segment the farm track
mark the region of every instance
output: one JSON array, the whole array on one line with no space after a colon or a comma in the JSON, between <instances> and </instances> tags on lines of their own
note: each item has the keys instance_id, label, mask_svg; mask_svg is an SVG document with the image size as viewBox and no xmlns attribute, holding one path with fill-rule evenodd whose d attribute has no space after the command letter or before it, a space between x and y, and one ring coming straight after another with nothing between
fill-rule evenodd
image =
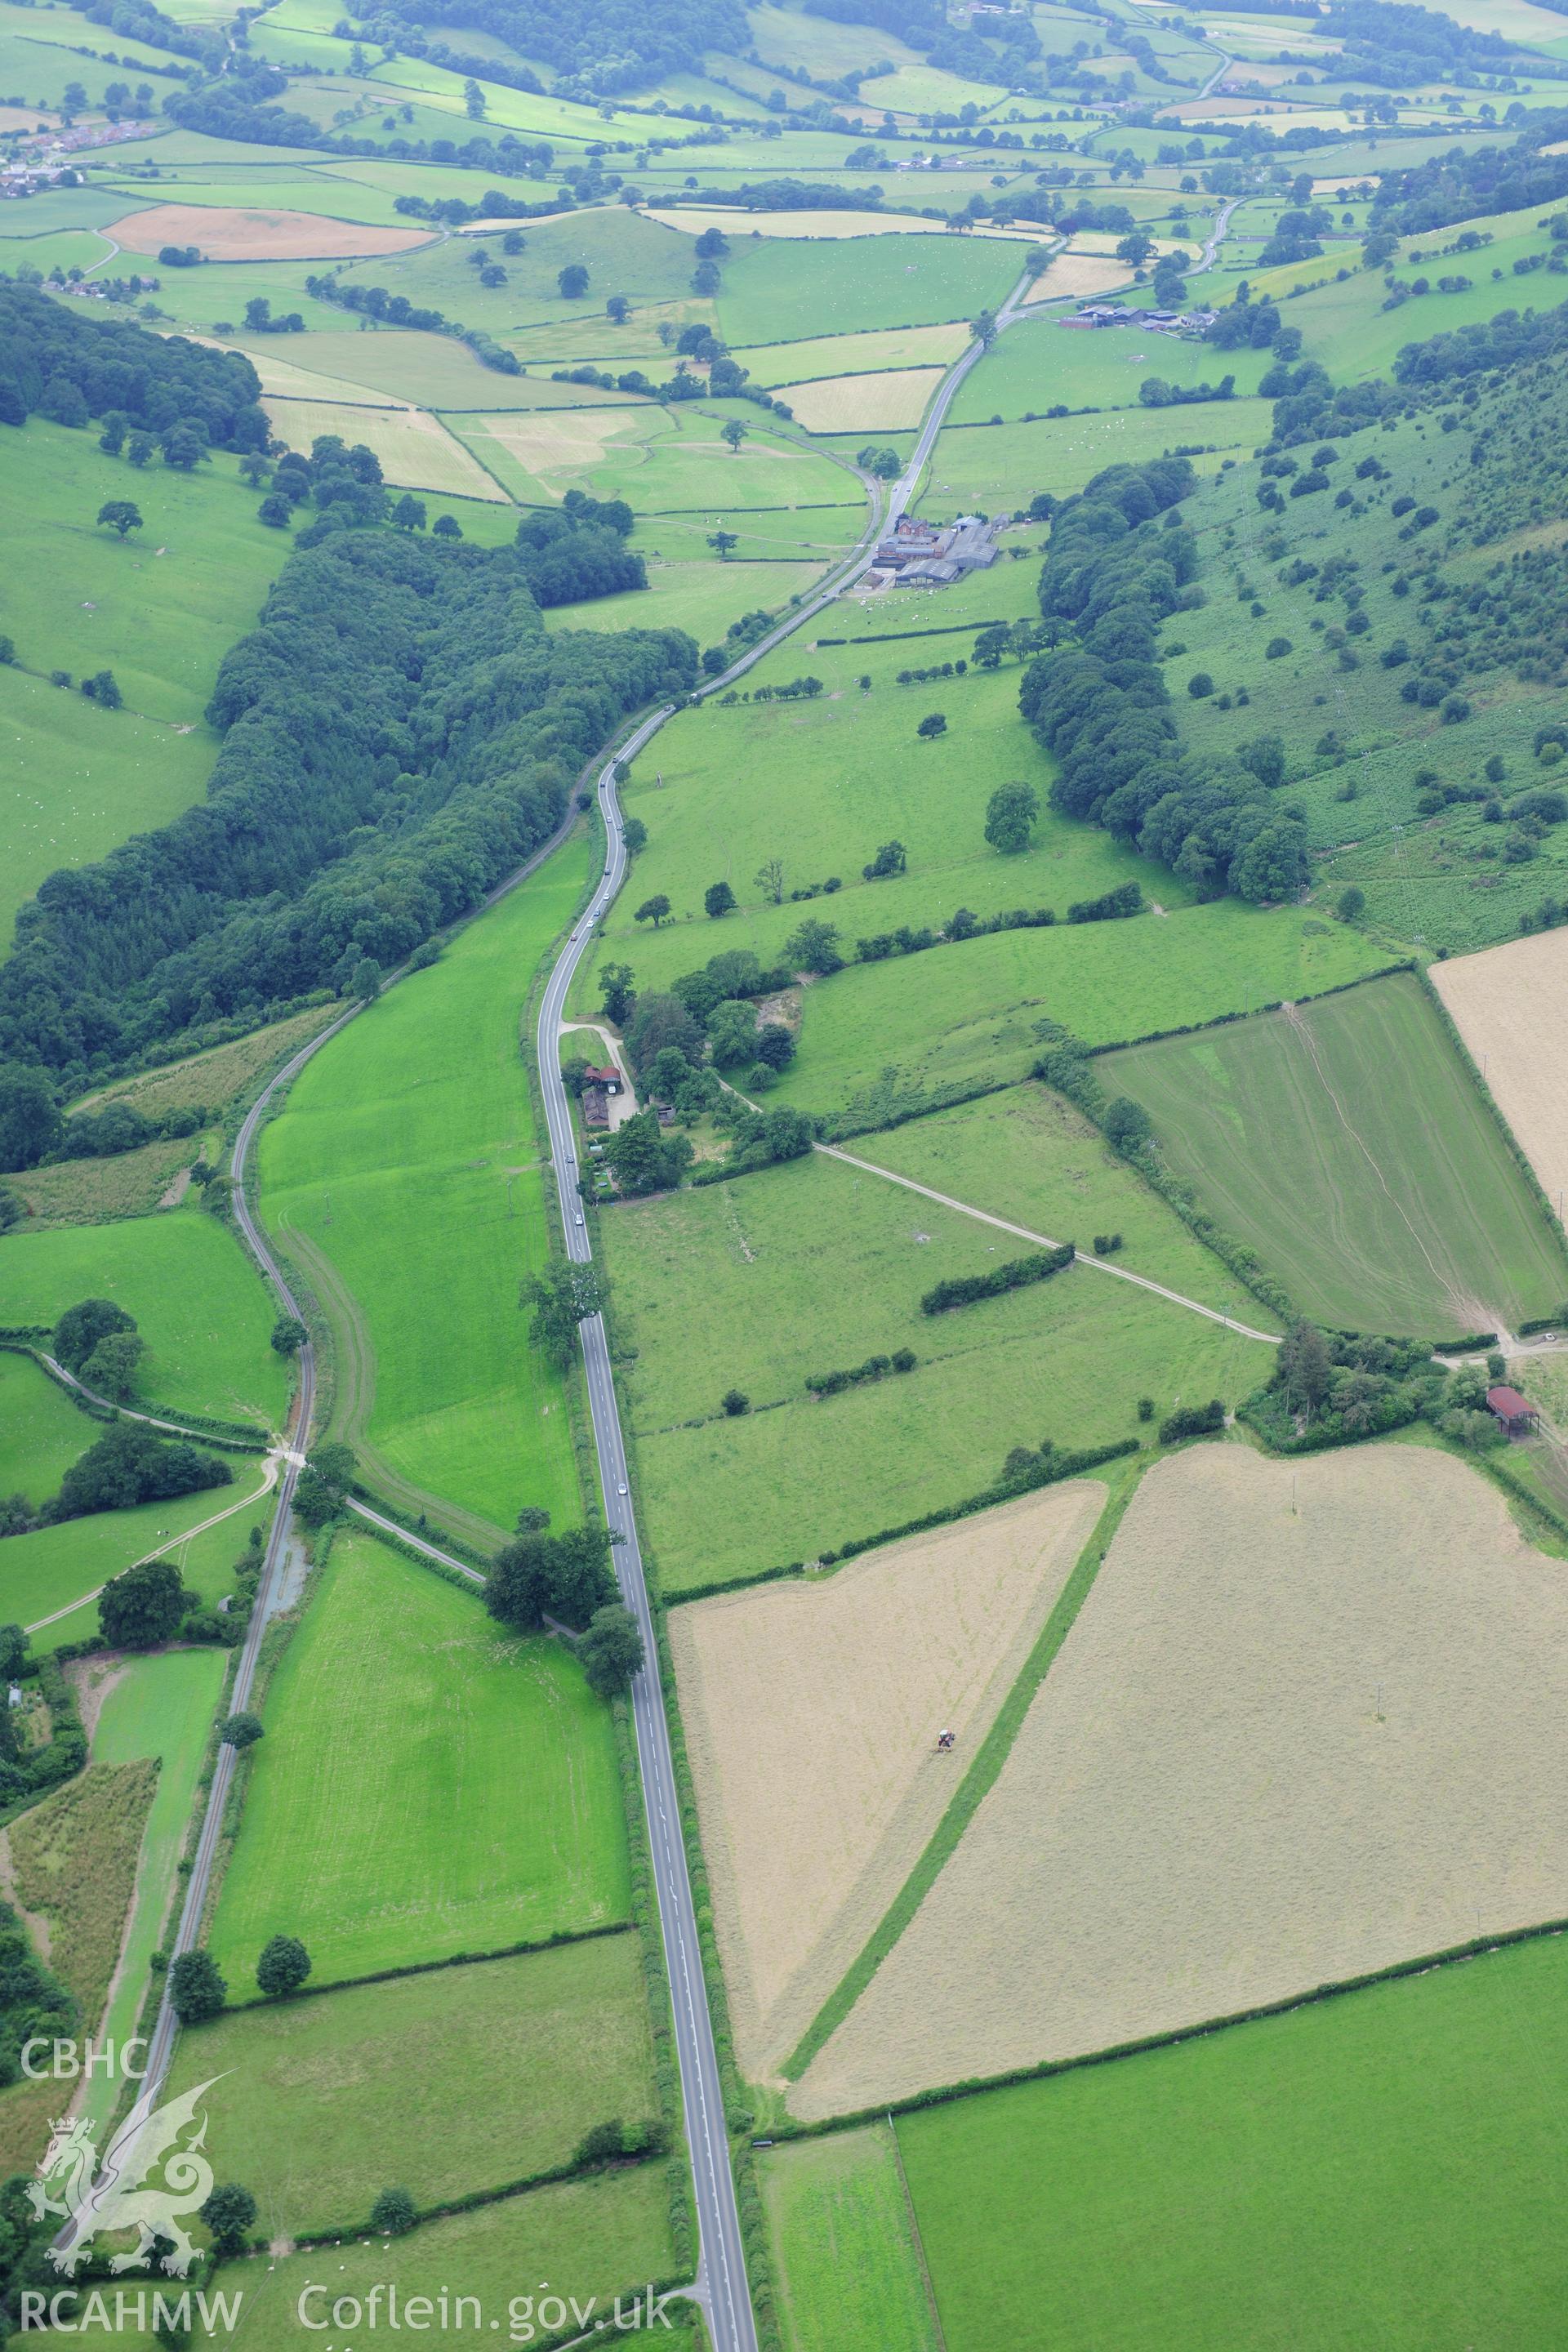
<instances>
[{"instance_id":1,"label":"farm track","mask_svg":"<svg viewBox=\"0 0 1568 2352\"><path fill-rule=\"evenodd\" d=\"M1046 1249L1057 1249L1061 1243L913 1180L861 1159L837 1147L817 1143L813 1148L823 1155L921 1195L938 1204ZM1075 1262L1091 1270L1130 1283L1247 1338L1278 1346L1279 1335L1264 1332L1105 1258L1075 1251Z\"/></svg>"}]
</instances>

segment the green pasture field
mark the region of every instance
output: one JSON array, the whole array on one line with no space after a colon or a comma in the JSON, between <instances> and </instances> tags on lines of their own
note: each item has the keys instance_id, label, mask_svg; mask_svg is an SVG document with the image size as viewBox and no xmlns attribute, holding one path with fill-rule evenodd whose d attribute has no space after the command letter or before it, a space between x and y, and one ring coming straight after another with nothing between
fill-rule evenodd
<instances>
[{"instance_id":1,"label":"green pasture field","mask_svg":"<svg viewBox=\"0 0 1568 2352\"><path fill-rule=\"evenodd\" d=\"M781 322L806 324L819 336L972 319L982 307L998 305L1021 273L1023 247L1012 242L940 235L911 236L882 234L853 238L813 241L734 237L717 300L722 336L733 346L762 343L777 334Z\"/></svg>"},{"instance_id":2,"label":"green pasture field","mask_svg":"<svg viewBox=\"0 0 1568 2352\"><path fill-rule=\"evenodd\" d=\"M631 960L644 986L679 975L724 948L751 945L771 964L805 912L837 927L843 953L853 955L855 940L908 924L941 925L962 906L983 917L1007 908L1049 906L1062 918L1068 905L1134 878L1163 903L1180 907L1190 895L1181 883L1097 828L1044 811L1026 853L1003 857L984 840L986 801L999 784L1027 778L1045 803L1050 769L1016 716L1017 665L916 687L893 684L895 668L971 652L966 635L832 649L829 690L814 700L700 708L665 729L635 762L625 806L649 828L634 880L605 918L598 960ZM770 904L754 878L768 857L783 859L785 892L837 877L845 887L809 907ZM824 672L829 662L795 638L751 675L775 679ZM909 855L906 874L868 884L860 875L881 844L896 835ZM634 908L655 892L670 896L675 919L655 934L635 921ZM730 883L741 908L717 923L703 915L703 891L720 879ZM917 740L916 725L931 708L946 711L950 730L933 742ZM766 776L766 793L737 793L736 777ZM868 693L852 682L858 673L877 680Z\"/></svg>"},{"instance_id":3,"label":"green pasture field","mask_svg":"<svg viewBox=\"0 0 1568 2352\"><path fill-rule=\"evenodd\" d=\"M601 1227L615 1304L618 1367L636 1445L641 1509L661 1589L671 1600L694 1587L749 1579L958 1501L994 1484L1012 1446L1096 1444L1135 1433L1138 1399L1233 1402L1260 1383L1272 1351L1191 1310L1086 1266L941 1318L922 1315L919 1299L939 1279L986 1271L1028 1247L981 1222L837 1160L817 1154L802 1162L606 1212ZM805 1378L908 1346L919 1359L916 1370L816 1401ZM752 1412L731 1419L720 1401L732 1385L751 1399Z\"/></svg>"},{"instance_id":4,"label":"green pasture field","mask_svg":"<svg viewBox=\"0 0 1568 2352\"><path fill-rule=\"evenodd\" d=\"M0 1552L0 1620L35 1626L64 1611L36 1643L40 1649L87 1639L98 1633L96 1607L78 1604L112 1577L143 1558L179 1554L181 1535L256 1493L263 1475L258 1457L226 1456L235 1473L232 1485L176 1499L94 1515L6 1539ZM227 1581L209 1547L221 1542L226 1568L241 1552L249 1524L268 1515L269 1499L258 1498L247 1515L239 1514L189 1546L203 1545L215 1595ZM83 1416L84 1452L100 1426ZM192 1589L201 1589L205 1578L192 1574Z\"/></svg>"},{"instance_id":5,"label":"green pasture field","mask_svg":"<svg viewBox=\"0 0 1568 2352\"><path fill-rule=\"evenodd\" d=\"M1399 973L1289 1013L1270 1013L1205 1034L1134 1048L1100 1065L1103 1084L1144 1104L1166 1155L1223 1225L1247 1239L1310 1316L1331 1325L1445 1339L1550 1314L1568 1291L1568 1260L1417 979Z\"/></svg>"},{"instance_id":6,"label":"green pasture field","mask_svg":"<svg viewBox=\"0 0 1568 2352\"><path fill-rule=\"evenodd\" d=\"M880 2124L779 2147L759 2158L758 2176L778 2286L778 2302L787 2352L836 2352L847 2342L862 2352L937 2352L940 2345L889 2126Z\"/></svg>"},{"instance_id":7,"label":"green pasture field","mask_svg":"<svg viewBox=\"0 0 1568 2352\"><path fill-rule=\"evenodd\" d=\"M100 1430L36 1363L23 1354L0 1352L0 1496L24 1495L34 1508L58 1491L63 1475L94 1441Z\"/></svg>"},{"instance_id":8,"label":"green pasture field","mask_svg":"<svg viewBox=\"0 0 1568 2352\"><path fill-rule=\"evenodd\" d=\"M268 1340L275 1316L268 1293L235 1234L213 1216L194 1206L153 1218L138 1218L106 1226L62 1228L37 1234L13 1232L0 1258L0 1324L52 1326L66 1308L86 1297L110 1297L132 1315L148 1347L138 1375L142 1398L194 1412L279 1423L289 1392L289 1374Z\"/></svg>"},{"instance_id":9,"label":"green pasture field","mask_svg":"<svg viewBox=\"0 0 1568 2352\"><path fill-rule=\"evenodd\" d=\"M199 721L224 651L253 624L289 548L287 537L257 522L258 499L242 485L234 459L220 456L189 475L156 462L140 469L100 452L93 432L72 430L35 418L0 441L0 498L30 551L25 571L13 568L0 593L0 626L15 639L18 659L36 673L65 668L77 677L106 667L113 670L129 711L184 724ZM130 499L142 514L143 526L123 539L94 520L102 503ZM210 758L216 740L203 731Z\"/></svg>"},{"instance_id":10,"label":"green pasture field","mask_svg":"<svg viewBox=\"0 0 1568 2352\"><path fill-rule=\"evenodd\" d=\"M746 440L735 453L720 437L728 409L694 404L668 409L641 402L560 412L450 416L448 426L510 496L522 504L554 504L574 486L598 499L626 498L643 518L670 512L719 520L736 509L849 507L863 512L863 488L852 475L777 427L762 426L748 410Z\"/></svg>"},{"instance_id":11,"label":"green pasture field","mask_svg":"<svg viewBox=\"0 0 1568 2352\"><path fill-rule=\"evenodd\" d=\"M835 23L766 1L750 11L749 21L757 55L766 63L802 68L815 78L831 79L849 69L865 68L887 60L903 68L921 64L920 54L893 34L875 24Z\"/></svg>"},{"instance_id":12,"label":"green pasture field","mask_svg":"<svg viewBox=\"0 0 1568 2352\"><path fill-rule=\"evenodd\" d=\"M208 2104L211 2142L225 2178L244 2176L258 2203L268 2237L362 2226L392 2169L422 2210L478 2190L500 2188L569 2163L586 2129L608 2119L637 2122L658 2114L638 1938L631 1932L317 1996L267 2003L228 2014L182 2036L171 2091L223 2077ZM230 1998L250 2000L256 1990L248 1972Z\"/></svg>"},{"instance_id":13,"label":"green pasture field","mask_svg":"<svg viewBox=\"0 0 1568 2352\"><path fill-rule=\"evenodd\" d=\"M1568 2185L1558 2116L1565 2068L1564 1942L1552 1937L1189 2041L1163 2052L931 2107L899 2119L899 2140L949 2352L989 2352L1001 2342L1037 2342L1043 2314L1058 2352L1208 2352L1218 2343L1327 2352L1370 2342L1395 2352L1550 2342L1568 2284L1568 2265L1552 2221Z\"/></svg>"},{"instance_id":14,"label":"green pasture field","mask_svg":"<svg viewBox=\"0 0 1568 2352\"><path fill-rule=\"evenodd\" d=\"M658 2161L543 2188L426 2223L405 2239L348 2242L224 2269L215 2284L218 2291L245 2293L238 2324L225 2340L234 2352L296 2352L300 2340L300 2303L312 2283L321 2292L304 2302L309 2315L327 2315L340 2296L367 2298L372 2287L395 2288L401 2312L416 2297L448 2298L456 2320L458 2296L474 2298L484 2318L463 2312L468 2331L494 2322L504 2344L521 2340L542 2302L551 2336L560 2339L552 2297L571 2297L608 2317L617 2293L625 2293L626 2311L649 2282L670 2278L676 2261L670 2231L668 2167Z\"/></svg>"},{"instance_id":15,"label":"green pasture field","mask_svg":"<svg viewBox=\"0 0 1568 2352\"><path fill-rule=\"evenodd\" d=\"M1213 346L1130 327L1096 331L1068 329L1058 316L1031 317L1006 330L962 384L948 415L954 425L984 422L998 414L1015 420L1064 402L1071 407L1137 407L1140 383L1153 375L1183 388L1235 375L1238 395L1252 394L1271 354L1248 351L1220 352ZM1199 403L1172 410L1140 412L1158 416L1178 439L1207 440L1219 403ZM1058 420L1062 425L1093 421Z\"/></svg>"},{"instance_id":16,"label":"green pasture field","mask_svg":"<svg viewBox=\"0 0 1568 2352\"><path fill-rule=\"evenodd\" d=\"M689 632L700 646L722 638L727 626L746 611L785 604L792 594L803 594L817 583L825 570L844 550L825 550L816 562L752 563L704 562L666 562L649 560L647 590L551 609L544 618L552 635L566 629L609 631L624 628L679 627Z\"/></svg>"},{"instance_id":17,"label":"green pasture field","mask_svg":"<svg viewBox=\"0 0 1568 2352\"><path fill-rule=\"evenodd\" d=\"M300 1935L323 1983L386 1968L490 1950L624 1920L629 1905L628 1866L611 1717L560 1643L505 1635L486 1614L479 1593L460 1592L363 1534L342 1536L268 1689L264 1713L269 1735L256 1753L237 1843L225 1877L211 1933L214 1954L230 1984L248 1983L261 1946L277 1931Z\"/></svg>"},{"instance_id":18,"label":"green pasture field","mask_svg":"<svg viewBox=\"0 0 1568 2352\"><path fill-rule=\"evenodd\" d=\"M331 1323L335 1345L331 1432L361 1445L377 1475L384 1468L414 1508L421 1496L447 1498L464 1515L464 1531L490 1549L527 1503L575 1517L577 1481L561 1374L531 1344L517 1289L549 1250L540 1151L521 1057L520 1023L540 960L574 912L590 868L587 838L580 835L533 877L458 935L434 967L412 975L320 1052L295 1083L283 1113L264 1130L258 1159L261 1208Z\"/></svg>"},{"instance_id":19,"label":"green pasture field","mask_svg":"<svg viewBox=\"0 0 1568 2352\"><path fill-rule=\"evenodd\" d=\"M58 109L68 86L74 80L85 89L90 104L99 104L110 82L135 80L148 66L167 67L168 53L115 36L114 47L119 65L108 65L83 51L98 43L87 41L87 27L67 10L0 5L0 93L42 110ZM154 91L165 90L169 84L155 80Z\"/></svg>"},{"instance_id":20,"label":"green pasture field","mask_svg":"<svg viewBox=\"0 0 1568 2352\"><path fill-rule=\"evenodd\" d=\"M616 207L594 207L548 220L503 223L481 236L466 235L396 256L374 257L341 273L345 283L380 284L499 336L531 321L579 324L602 342L608 331L604 305L610 295L624 292L637 310L689 296L695 238ZM584 297L563 298L557 283L559 270L573 262L587 267L590 285ZM474 255L483 248L508 274L504 286L482 289ZM513 257L501 251L502 237L514 226L525 239L524 251ZM388 166L389 185L408 187L407 167ZM479 193L471 174L460 176L471 200ZM431 195L450 192L431 187Z\"/></svg>"},{"instance_id":21,"label":"green pasture field","mask_svg":"<svg viewBox=\"0 0 1568 2352\"><path fill-rule=\"evenodd\" d=\"M101 2038L119 2044L134 2032L149 1984L153 1954L160 1948L176 1884L175 1869L184 1845L226 1668L226 1654L214 1647L191 1647L121 1661L104 1694L91 1744L92 1761L116 1765L151 1755L160 1761L157 1783L142 1839L136 1889L118 1977L100 2028ZM86 2090L87 2111L104 2123L122 2086L96 2076Z\"/></svg>"},{"instance_id":22,"label":"green pasture field","mask_svg":"<svg viewBox=\"0 0 1568 2352\"><path fill-rule=\"evenodd\" d=\"M117 183L124 203L119 218L128 218L139 211L167 205L294 211L342 221L349 226L382 226L419 230L424 226L395 214L390 195L313 168L308 157L299 161L291 154L287 167L270 172L255 166L242 178L231 178L199 166L162 173L155 183L127 178ZM157 269L154 256L142 257L142 270Z\"/></svg>"},{"instance_id":23,"label":"green pasture field","mask_svg":"<svg viewBox=\"0 0 1568 2352\"><path fill-rule=\"evenodd\" d=\"M0 270L12 277L21 269L35 268L46 273L56 268L68 271L76 267L89 276L112 257L113 246L100 231L86 229L64 229L50 233L0 237Z\"/></svg>"},{"instance_id":24,"label":"green pasture field","mask_svg":"<svg viewBox=\"0 0 1568 2352\"><path fill-rule=\"evenodd\" d=\"M249 341L246 354L257 361L284 361L323 374L328 372L317 351L318 333L340 334L345 318L342 310L314 299L305 290L305 277L323 272L331 266L325 261L309 260L205 261L193 269L157 271L155 263L142 262L163 279L157 300L180 330L213 336L220 326L226 329L225 341L243 337L245 307L254 297L267 297L278 317L297 311L304 321L305 332ZM125 268L121 258L107 268L106 275Z\"/></svg>"},{"instance_id":25,"label":"green pasture field","mask_svg":"<svg viewBox=\"0 0 1568 2352\"><path fill-rule=\"evenodd\" d=\"M865 509L851 502L824 507L716 509L712 514L657 513L637 520L628 544L651 561L714 562L715 555L708 541L720 527L735 536L739 547L723 560L728 568L806 562L825 562L854 546L865 521ZM761 581L766 573L759 569L754 576Z\"/></svg>"},{"instance_id":26,"label":"green pasture field","mask_svg":"<svg viewBox=\"0 0 1568 2352\"><path fill-rule=\"evenodd\" d=\"M867 85L861 100L879 115L884 110L909 115L955 111L969 104L987 112L1000 102L1002 94L995 84L974 81L921 62Z\"/></svg>"},{"instance_id":27,"label":"green pasture field","mask_svg":"<svg viewBox=\"0 0 1568 2352\"><path fill-rule=\"evenodd\" d=\"M851 1153L1054 1240L1073 1238L1087 1253L1096 1234L1122 1235L1122 1248L1110 1261L1258 1327L1273 1328L1275 1320L1066 1099L1038 1082L1029 1082L847 1144Z\"/></svg>"},{"instance_id":28,"label":"green pasture field","mask_svg":"<svg viewBox=\"0 0 1568 2352\"><path fill-rule=\"evenodd\" d=\"M500 83L482 82L486 104L485 122L495 133L510 130L529 138L574 142L596 140L641 140L647 135L646 119L617 111L606 122L569 101L514 89ZM443 107L466 125L464 98L465 76L420 59L401 57L372 67L370 79L385 87L390 96L413 91L423 93L433 105Z\"/></svg>"},{"instance_id":29,"label":"green pasture field","mask_svg":"<svg viewBox=\"0 0 1568 2352\"><path fill-rule=\"evenodd\" d=\"M1097 473L1113 463L1140 464L1180 447L1204 451L1192 461L1199 474L1216 472L1227 454L1247 455L1268 438L1273 404L1258 399L1237 398L1180 408L1147 409L1137 407L1002 426L946 426L939 436L918 501L921 510L941 519L978 507L985 511L1021 509L1042 488L1060 497L1081 488Z\"/></svg>"},{"instance_id":30,"label":"green pasture field","mask_svg":"<svg viewBox=\"0 0 1568 2352\"><path fill-rule=\"evenodd\" d=\"M1026 1076L1053 1021L1093 1045L1126 1041L1273 1002L1310 997L1379 969L1389 959L1362 934L1295 908L1262 910L1228 898L1163 919L1150 913L1127 920L996 934L847 971L807 992L799 1055L779 1090L806 1109L860 1125L879 1124L900 1099L928 1098L938 1087L984 1087Z\"/></svg>"}]
</instances>

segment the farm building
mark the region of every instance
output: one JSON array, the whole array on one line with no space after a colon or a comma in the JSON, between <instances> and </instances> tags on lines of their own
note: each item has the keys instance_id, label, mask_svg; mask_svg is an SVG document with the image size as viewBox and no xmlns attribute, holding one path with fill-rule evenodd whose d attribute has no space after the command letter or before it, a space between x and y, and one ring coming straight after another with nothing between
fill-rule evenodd
<instances>
[{"instance_id":1,"label":"farm building","mask_svg":"<svg viewBox=\"0 0 1568 2352\"><path fill-rule=\"evenodd\" d=\"M584 1073L584 1086L600 1088L608 1096L619 1095L624 1089L624 1080L618 1068L612 1065L600 1067L588 1066Z\"/></svg>"},{"instance_id":2,"label":"farm building","mask_svg":"<svg viewBox=\"0 0 1568 2352\"><path fill-rule=\"evenodd\" d=\"M897 585L944 585L973 570L986 568L995 561L995 525L975 517L960 517L950 524L938 527L916 518L900 516L890 535L879 545L875 561L884 576L890 576Z\"/></svg>"},{"instance_id":3,"label":"farm building","mask_svg":"<svg viewBox=\"0 0 1568 2352\"><path fill-rule=\"evenodd\" d=\"M1524 1437L1534 1428L1538 1415L1536 1410L1517 1390L1508 1385L1494 1385L1487 1391L1487 1406L1510 1437Z\"/></svg>"}]
</instances>

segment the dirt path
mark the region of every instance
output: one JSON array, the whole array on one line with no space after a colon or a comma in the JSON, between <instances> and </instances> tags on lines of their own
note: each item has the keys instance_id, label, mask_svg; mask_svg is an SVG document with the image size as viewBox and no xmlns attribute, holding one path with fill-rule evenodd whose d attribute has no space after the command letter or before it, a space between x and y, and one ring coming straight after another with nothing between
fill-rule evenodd
<instances>
[{"instance_id":1,"label":"dirt path","mask_svg":"<svg viewBox=\"0 0 1568 2352\"><path fill-rule=\"evenodd\" d=\"M79 1715L89 1746L108 1695L124 1677L129 1669L129 1659L121 1653L100 1653L89 1658L70 1661L64 1669L65 1675L75 1695Z\"/></svg>"},{"instance_id":2,"label":"dirt path","mask_svg":"<svg viewBox=\"0 0 1568 2352\"><path fill-rule=\"evenodd\" d=\"M816 1143L815 1150L912 1192L947 1208L1048 1250L1063 1245L1058 1242L830 1145ZM1278 1346L1279 1335L1261 1331L1105 1258L1075 1253L1076 1263L1092 1271L1130 1283L1249 1339Z\"/></svg>"},{"instance_id":3,"label":"dirt path","mask_svg":"<svg viewBox=\"0 0 1568 2352\"><path fill-rule=\"evenodd\" d=\"M261 1486L193 1528L184 1530L171 1541L159 1545L128 1567L167 1556L195 1536L249 1507L273 1490L279 1480L282 1457L280 1452L269 1455ZM104 1588L101 1584L24 1628L29 1634L37 1633L85 1607L99 1597Z\"/></svg>"}]
</instances>

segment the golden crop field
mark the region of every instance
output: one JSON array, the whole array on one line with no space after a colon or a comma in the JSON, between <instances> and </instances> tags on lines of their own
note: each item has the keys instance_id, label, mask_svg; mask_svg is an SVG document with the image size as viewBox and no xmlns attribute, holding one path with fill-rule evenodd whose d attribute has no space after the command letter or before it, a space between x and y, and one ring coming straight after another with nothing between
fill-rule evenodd
<instances>
[{"instance_id":1,"label":"golden crop field","mask_svg":"<svg viewBox=\"0 0 1568 2352\"><path fill-rule=\"evenodd\" d=\"M156 254L163 245L197 246L206 258L213 261L355 257L398 253L430 241L430 231L349 222L308 213L177 205L156 205L127 215L108 232L124 247L139 254Z\"/></svg>"},{"instance_id":2,"label":"golden crop field","mask_svg":"<svg viewBox=\"0 0 1568 2352\"><path fill-rule=\"evenodd\" d=\"M1568 1014L1568 931L1553 929L1429 967L1433 983L1559 1217L1568 1181L1568 1074L1563 1068L1562 1041Z\"/></svg>"},{"instance_id":3,"label":"golden crop field","mask_svg":"<svg viewBox=\"0 0 1568 2352\"><path fill-rule=\"evenodd\" d=\"M764 1584L675 1609L669 1626L739 2055L747 2074L769 2074L787 2053L890 1903L951 1799L966 1759L996 1715L1095 1522L1106 1492L1097 1482L1079 1480L868 1554L825 1579ZM939 1756L933 1742L942 1727L958 1734L956 1750Z\"/></svg>"},{"instance_id":4,"label":"golden crop field","mask_svg":"<svg viewBox=\"0 0 1568 2352\"><path fill-rule=\"evenodd\" d=\"M805 2076L791 2105L807 2118L1184 2028L1568 1910L1568 1592L1561 1566L1523 1541L1499 1492L1459 1459L1431 1447L1381 1444L1291 1462L1222 1443L1168 1456L1146 1476L995 1782L909 1928Z\"/></svg>"},{"instance_id":5,"label":"golden crop field","mask_svg":"<svg viewBox=\"0 0 1568 2352\"><path fill-rule=\"evenodd\" d=\"M796 420L809 431L827 433L917 426L929 399L944 373L940 367L918 367L863 374L849 374L781 387Z\"/></svg>"}]
</instances>

